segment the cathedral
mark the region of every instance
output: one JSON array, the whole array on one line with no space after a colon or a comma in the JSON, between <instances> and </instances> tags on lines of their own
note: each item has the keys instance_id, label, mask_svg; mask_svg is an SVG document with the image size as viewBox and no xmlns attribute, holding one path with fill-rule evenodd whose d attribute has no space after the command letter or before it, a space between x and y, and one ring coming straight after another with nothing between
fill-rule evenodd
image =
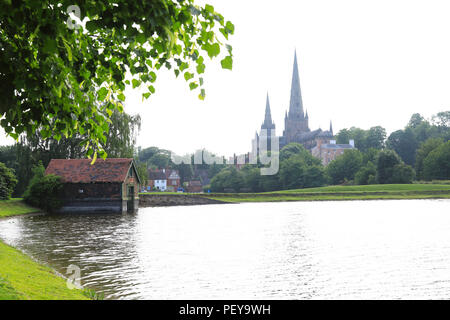
<instances>
[{"instance_id":1,"label":"cathedral","mask_svg":"<svg viewBox=\"0 0 450 320\"><path fill-rule=\"evenodd\" d=\"M323 131L319 129L311 131L309 127L309 121L308 112L304 113L300 84L296 52L294 58L292 80L291 86L289 110L285 114L284 124L285 128L282 136L275 138L279 139L279 146L280 150L287 144L294 142L302 144L306 149L310 150L316 146L319 141L325 141L333 138L332 125L330 121L330 129L327 131ZM269 99L267 94L264 122L262 124L260 134L256 133L254 142L258 147L261 139L266 139L267 143L267 149L270 150L271 143L270 139L271 135L270 133L272 130L272 137L276 136L275 131L275 124L272 120Z\"/></svg>"}]
</instances>

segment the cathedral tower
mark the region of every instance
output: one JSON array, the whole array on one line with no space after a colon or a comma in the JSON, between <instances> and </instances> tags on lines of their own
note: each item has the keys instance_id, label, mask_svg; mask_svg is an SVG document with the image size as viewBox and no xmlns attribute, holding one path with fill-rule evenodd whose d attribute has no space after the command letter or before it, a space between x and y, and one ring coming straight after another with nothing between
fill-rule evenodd
<instances>
[{"instance_id":1,"label":"cathedral tower","mask_svg":"<svg viewBox=\"0 0 450 320\"><path fill-rule=\"evenodd\" d=\"M283 133L283 140L285 144L292 142L298 142L303 133L310 132L308 121L308 115L305 116L303 108L298 68L296 52L294 54L294 59L292 79L289 112L285 116L285 129Z\"/></svg>"}]
</instances>

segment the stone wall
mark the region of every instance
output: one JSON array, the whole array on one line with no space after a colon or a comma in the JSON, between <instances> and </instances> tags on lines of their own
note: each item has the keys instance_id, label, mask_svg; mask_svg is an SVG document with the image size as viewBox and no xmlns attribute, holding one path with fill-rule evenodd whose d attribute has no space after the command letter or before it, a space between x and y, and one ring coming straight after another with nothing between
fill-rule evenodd
<instances>
[{"instance_id":1,"label":"stone wall","mask_svg":"<svg viewBox=\"0 0 450 320\"><path fill-rule=\"evenodd\" d=\"M200 196L181 194L150 194L140 194L139 207L144 207L167 206L177 206L192 205L215 204L221 204L225 202L205 198Z\"/></svg>"}]
</instances>

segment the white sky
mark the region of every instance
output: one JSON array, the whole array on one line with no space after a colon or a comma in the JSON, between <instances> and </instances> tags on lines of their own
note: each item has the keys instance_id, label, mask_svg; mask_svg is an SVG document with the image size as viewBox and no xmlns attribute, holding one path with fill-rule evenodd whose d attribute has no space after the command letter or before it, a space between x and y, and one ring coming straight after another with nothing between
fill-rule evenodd
<instances>
[{"instance_id":1,"label":"white sky","mask_svg":"<svg viewBox=\"0 0 450 320\"><path fill-rule=\"evenodd\" d=\"M289 104L294 48L297 52L304 108L308 109L311 131L318 128L327 129L332 119L334 131L354 126L366 129L378 125L385 127L389 133L404 127L412 114L418 112L427 118L438 112L450 109L450 1L379 0L375 1L347 0L270 1L262 0L210 0L197 3L209 3L235 25L235 33L230 42L233 46L234 62L233 71L220 69L220 59L208 62L205 77L206 101L197 100L198 91L190 91L182 76L176 79L172 71L159 71L155 94L143 103L140 90L127 90L125 109L128 113L139 113L142 118L142 129L137 143L142 147L157 146L181 154L204 148L222 155L245 153L250 150L251 140L264 119L266 92L269 92L272 116L276 124L277 135L281 135L284 128L284 114ZM8 143L3 134L0 143Z\"/></svg>"}]
</instances>

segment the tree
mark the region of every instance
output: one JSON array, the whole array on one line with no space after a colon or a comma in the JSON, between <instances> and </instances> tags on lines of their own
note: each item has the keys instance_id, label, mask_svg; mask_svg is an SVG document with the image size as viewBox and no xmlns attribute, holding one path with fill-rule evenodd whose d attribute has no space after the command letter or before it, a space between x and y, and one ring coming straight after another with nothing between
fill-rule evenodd
<instances>
[{"instance_id":1,"label":"tree","mask_svg":"<svg viewBox=\"0 0 450 320\"><path fill-rule=\"evenodd\" d=\"M327 174L329 175L331 179L333 184L340 184L347 180L353 180L356 174L360 169L363 163L363 155L359 150L353 149L351 150L346 150L343 155L339 156L334 160L329 163L326 169Z\"/></svg>"},{"instance_id":2,"label":"tree","mask_svg":"<svg viewBox=\"0 0 450 320\"><path fill-rule=\"evenodd\" d=\"M426 157L423 162L423 174L425 179L428 180L437 179L442 180L446 180L450 179L450 141L448 141L440 145L429 153Z\"/></svg>"},{"instance_id":3,"label":"tree","mask_svg":"<svg viewBox=\"0 0 450 320\"><path fill-rule=\"evenodd\" d=\"M107 133L107 143L104 148L110 158L132 158L134 154L135 143L141 126L141 119L139 115L129 115L124 112L120 112L116 110L111 115L110 120L111 120L109 129Z\"/></svg>"},{"instance_id":4,"label":"tree","mask_svg":"<svg viewBox=\"0 0 450 320\"><path fill-rule=\"evenodd\" d=\"M369 161L365 166L361 167L355 175L355 183L358 185L363 185L372 184L376 183L376 168L375 164L371 161Z\"/></svg>"},{"instance_id":5,"label":"tree","mask_svg":"<svg viewBox=\"0 0 450 320\"><path fill-rule=\"evenodd\" d=\"M376 127L372 127L367 131L366 136L364 147L364 151L370 148L379 149L380 149L384 148L386 137L386 131L383 127L379 126L374 126Z\"/></svg>"},{"instance_id":6,"label":"tree","mask_svg":"<svg viewBox=\"0 0 450 320\"><path fill-rule=\"evenodd\" d=\"M414 165L415 161L415 155L418 144L412 129L408 127L403 130L398 130L392 133L389 137L387 141L387 147L395 151L401 158L404 162L410 165Z\"/></svg>"},{"instance_id":7,"label":"tree","mask_svg":"<svg viewBox=\"0 0 450 320\"><path fill-rule=\"evenodd\" d=\"M401 163L394 166L393 173L391 180L391 183L406 184L408 184L413 183L412 182L415 177L415 173L414 169L410 166L404 163Z\"/></svg>"},{"instance_id":8,"label":"tree","mask_svg":"<svg viewBox=\"0 0 450 320\"><path fill-rule=\"evenodd\" d=\"M16 184L17 184L17 180L12 169L8 168L4 163L0 162L0 200L6 200L10 199L12 193Z\"/></svg>"},{"instance_id":9,"label":"tree","mask_svg":"<svg viewBox=\"0 0 450 320\"><path fill-rule=\"evenodd\" d=\"M304 177L307 166L305 162L301 157L297 155L281 161L280 169L279 173L280 181L282 184L284 189L292 189L303 188L305 184Z\"/></svg>"},{"instance_id":10,"label":"tree","mask_svg":"<svg viewBox=\"0 0 450 320\"><path fill-rule=\"evenodd\" d=\"M176 165L173 167L177 170L178 170L180 177L181 183L183 183L191 180L194 174L193 169L191 164L188 164L182 163L178 165Z\"/></svg>"},{"instance_id":11,"label":"tree","mask_svg":"<svg viewBox=\"0 0 450 320\"><path fill-rule=\"evenodd\" d=\"M400 158L395 151L391 150L383 150L378 154L377 161L377 179L378 183L382 184L386 184L393 183L393 179L392 179L394 172L394 167L402 163Z\"/></svg>"},{"instance_id":12,"label":"tree","mask_svg":"<svg viewBox=\"0 0 450 320\"><path fill-rule=\"evenodd\" d=\"M154 155L149 159L148 164L149 167L155 167L160 169L167 168L171 162L171 159L169 155L162 153L158 153Z\"/></svg>"},{"instance_id":13,"label":"tree","mask_svg":"<svg viewBox=\"0 0 450 320\"><path fill-rule=\"evenodd\" d=\"M146 163L142 162L136 162L136 166L137 172L139 176L141 183L141 187L144 186L146 186L148 182L148 169Z\"/></svg>"},{"instance_id":14,"label":"tree","mask_svg":"<svg viewBox=\"0 0 450 320\"><path fill-rule=\"evenodd\" d=\"M241 172L240 172L233 166L229 166L225 168L214 177L212 178L211 183L211 191L216 192L239 192L244 186L244 178Z\"/></svg>"},{"instance_id":15,"label":"tree","mask_svg":"<svg viewBox=\"0 0 450 320\"><path fill-rule=\"evenodd\" d=\"M134 0L119 0L79 1L77 6L72 6L73 2L52 0L40 1L31 0L17 1L5 0L0 2L0 95L0 124L9 136L17 139L21 133L31 134L40 128L43 139L51 137L59 141L62 136L70 137L76 134L87 135L88 139L82 142L89 156L105 156L106 134L109 124L109 118L115 110L122 111L125 98L123 92L128 84L134 88L142 86L147 89L142 98L148 98L155 90L156 73L162 67L173 70L176 76L182 74L192 90L198 88L202 100L205 96L201 75L205 69L205 57L216 58L224 46L228 50L221 62L222 68L232 69L232 47L221 43L219 31L225 40L234 32L234 25L217 12L210 5L196 6L193 0L180 1L166 0L140 1ZM128 72L131 79L125 78ZM85 24L79 20L88 20Z\"/></svg>"},{"instance_id":16,"label":"tree","mask_svg":"<svg viewBox=\"0 0 450 320\"><path fill-rule=\"evenodd\" d=\"M52 212L61 207L62 203L61 198L62 186L61 177L51 174L45 176L45 170L43 165L41 163L33 168L33 176L24 194L24 201L31 205L42 209L48 212Z\"/></svg>"},{"instance_id":17,"label":"tree","mask_svg":"<svg viewBox=\"0 0 450 320\"><path fill-rule=\"evenodd\" d=\"M416 153L416 158L415 167L418 180L419 179L424 179L424 160L428 155L429 153L444 143L442 139L438 138L431 138L422 143L421 145L418 149Z\"/></svg>"}]
</instances>

